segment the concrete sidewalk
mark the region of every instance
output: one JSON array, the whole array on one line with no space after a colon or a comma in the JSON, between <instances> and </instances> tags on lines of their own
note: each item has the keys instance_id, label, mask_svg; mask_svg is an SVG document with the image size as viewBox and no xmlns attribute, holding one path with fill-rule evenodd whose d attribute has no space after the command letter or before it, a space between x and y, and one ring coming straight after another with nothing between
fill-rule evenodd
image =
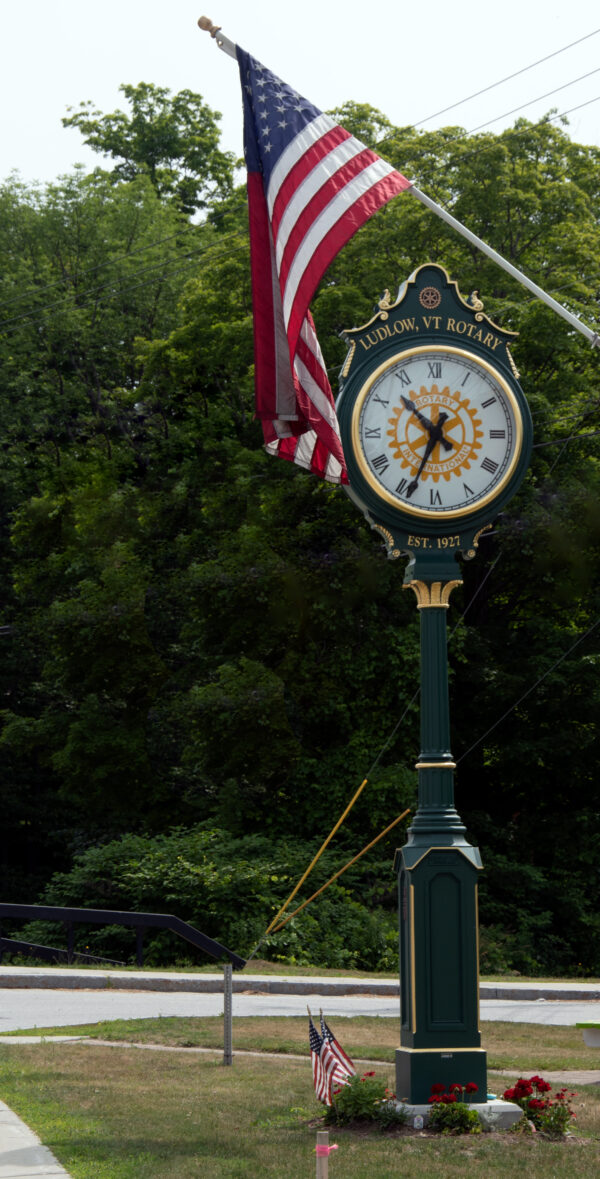
<instances>
[{"instance_id":1,"label":"concrete sidewalk","mask_svg":"<svg viewBox=\"0 0 600 1179\"><path fill-rule=\"evenodd\" d=\"M40 1143L39 1138L4 1103L0 1101L0 1179L25 1179L25 1177L36 1177L36 1179L49 1179L56 1176L68 1177L68 1173L57 1161L50 1151Z\"/></svg>"}]
</instances>

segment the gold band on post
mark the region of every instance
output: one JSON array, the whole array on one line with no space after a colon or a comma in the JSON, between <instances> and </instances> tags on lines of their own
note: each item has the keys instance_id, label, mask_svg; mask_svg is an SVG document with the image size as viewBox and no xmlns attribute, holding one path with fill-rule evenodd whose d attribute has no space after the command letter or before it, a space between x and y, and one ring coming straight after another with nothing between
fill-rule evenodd
<instances>
[{"instance_id":1,"label":"gold band on post","mask_svg":"<svg viewBox=\"0 0 600 1179\"><path fill-rule=\"evenodd\" d=\"M445 762L417 762L414 768L418 770L425 769L450 769L452 770L456 768L456 764L452 761Z\"/></svg>"}]
</instances>

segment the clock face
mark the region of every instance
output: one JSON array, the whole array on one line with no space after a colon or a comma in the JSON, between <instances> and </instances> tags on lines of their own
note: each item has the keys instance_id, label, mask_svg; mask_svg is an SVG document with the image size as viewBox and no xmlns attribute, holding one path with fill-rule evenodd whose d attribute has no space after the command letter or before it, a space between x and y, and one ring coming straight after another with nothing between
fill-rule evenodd
<instances>
[{"instance_id":1,"label":"clock face","mask_svg":"<svg viewBox=\"0 0 600 1179\"><path fill-rule=\"evenodd\" d=\"M363 477L380 498L416 517L441 520L470 514L497 497L510 479L521 452L523 439L522 418L517 398L506 379L486 361L459 347L432 345L412 348L390 359L372 373L358 395L352 413L353 450Z\"/></svg>"}]
</instances>

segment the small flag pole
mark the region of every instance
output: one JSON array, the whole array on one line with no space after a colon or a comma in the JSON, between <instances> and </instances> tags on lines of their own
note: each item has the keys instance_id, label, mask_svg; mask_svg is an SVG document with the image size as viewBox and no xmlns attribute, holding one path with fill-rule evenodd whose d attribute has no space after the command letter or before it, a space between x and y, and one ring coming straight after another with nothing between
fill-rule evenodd
<instances>
[{"instance_id":1,"label":"small flag pole","mask_svg":"<svg viewBox=\"0 0 600 1179\"><path fill-rule=\"evenodd\" d=\"M565 308L530 279L473 233L465 226L424 193L413 183L408 190L426 207L458 232L477 248L524 286L533 294L578 331L586 337L592 347L600 348L600 336ZM221 50L231 57L237 57L235 44L222 33L220 26L214 25L211 19L202 15L197 22L201 30L209 32Z\"/></svg>"}]
</instances>

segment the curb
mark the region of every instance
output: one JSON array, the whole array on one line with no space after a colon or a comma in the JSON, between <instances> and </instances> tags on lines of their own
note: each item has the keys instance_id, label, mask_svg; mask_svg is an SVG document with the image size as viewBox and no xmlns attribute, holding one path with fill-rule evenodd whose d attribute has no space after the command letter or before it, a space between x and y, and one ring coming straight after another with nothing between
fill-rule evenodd
<instances>
[{"instance_id":1,"label":"curb","mask_svg":"<svg viewBox=\"0 0 600 1179\"><path fill-rule=\"evenodd\" d=\"M224 993L223 974L100 971L54 968L0 967L0 988L65 990L69 989L206 993ZM345 996L358 995L399 997L399 983L389 980L323 977L234 974L232 980L233 992L240 994L291 994ZM508 1001L551 1001L562 1000L581 1001L600 1000L600 983L540 983L480 983L480 999Z\"/></svg>"}]
</instances>

